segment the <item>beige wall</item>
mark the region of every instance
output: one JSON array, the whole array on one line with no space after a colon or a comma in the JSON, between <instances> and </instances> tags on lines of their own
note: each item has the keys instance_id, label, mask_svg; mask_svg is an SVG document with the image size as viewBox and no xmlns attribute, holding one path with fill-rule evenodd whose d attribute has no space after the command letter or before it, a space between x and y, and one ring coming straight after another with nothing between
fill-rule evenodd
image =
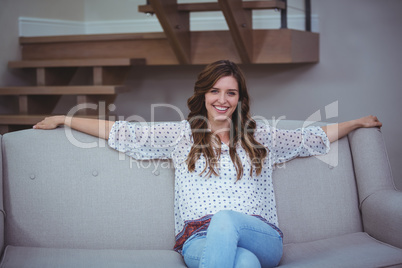
<instances>
[{"instance_id":1,"label":"beige wall","mask_svg":"<svg viewBox=\"0 0 402 268\"><path fill-rule=\"evenodd\" d=\"M1 10L1 17L5 16L14 17L34 17L51 19L70 20L81 21L85 20L84 5L85 0L71 0L67 1L57 0L0 0Z\"/></svg>"},{"instance_id":2,"label":"beige wall","mask_svg":"<svg viewBox=\"0 0 402 268\"><path fill-rule=\"evenodd\" d=\"M119 20L123 20L142 19L145 15L142 13L137 12L138 8L138 5L142 5L146 3L146 1L136 0L120 0L116 1L102 0L84 0L85 4L85 21L98 21Z\"/></svg>"},{"instance_id":3,"label":"beige wall","mask_svg":"<svg viewBox=\"0 0 402 268\"><path fill-rule=\"evenodd\" d=\"M318 15L320 38L320 62L316 64L284 65L264 65L242 66L247 76L252 102L252 110L254 114L270 118L284 116L289 119L305 119L319 109L325 120L324 107L337 100L339 107L338 116L335 120L344 121L370 114L376 114L384 124L383 131L396 183L402 190L402 144L400 140L402 133L401 121L402 109L400 102L402 98L402 55L401 51L402 37L400 30L402 26L402 0L386 0L387 4L377 0L344 0L332 1L312 0L313 13ZM166 103L178 106L185 116L187 114L186 101L191 94L196 75L201 70L202 66L180 66L149 67L139 70L133 70L127 82L130 86L129 92L119 95L116 101L116 113L125 117L137 115L151 121L151 104ZM45 1L33 0L29 1L1 0L0 5L0 24L8 26L0 28L2 39L0 46L0 85L12 85L24 83L24 76L19 72L11 72L6 68L7 60L19 59L17 16L39 16L48 7L45 3L62 3L63 1ZM85 15L80 11L76 21L85 16L84 20L116 19L93 13L96 5L99 8L105 6L94 0L85 0ZM173 109L158 108L154 119L158 121L181 119ZM70 19L66 13L75 12L83 6L81 1L64 1L76 5L76 9L72 7L57 15L62 19ZM0 98L1 112L15 110L15 106L7 105L4 98ZM66 105L71 105L72 99L64 98L57 108L61 113ZM136 1L122 1L128 4L136 10ZM132 15L118 11L122 18ZM104 8L114 9L106 5ZM34 15L32 8L37 10ZM23 2L29 6L23 7ZM137 0L142 4L146 2ZM56 16L57 12L51 15Z\"/></svg>"},{"instance_id":4,"label":"beige wall","mask_svg":"<svg viewBox=\"0 0 402 268\"><path fill-rule=\"evenodd\" d=\"M66 1L58 0L0 0L0 34L1 38L0 45L0 86L15 85L23 85L27 83L26 79L31 78L23 72L7 69L7 62L11 60L16 60L20 59L20 51L18 41L19 34L18 21L19 17L28 17L65 20L84 21L84 0L70 0ZM0 113L15 113L16 99L11 97L0 97Z\"/></svg>"}]
</instances>

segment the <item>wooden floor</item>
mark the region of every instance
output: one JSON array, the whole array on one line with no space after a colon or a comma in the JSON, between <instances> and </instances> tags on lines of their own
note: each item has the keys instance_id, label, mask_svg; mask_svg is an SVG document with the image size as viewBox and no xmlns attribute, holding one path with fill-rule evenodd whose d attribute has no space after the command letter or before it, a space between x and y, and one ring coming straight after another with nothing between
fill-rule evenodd
<instances>
[{"instance_id":1,"label":"wooden floor","mask_svg":"<svg viewBox=\"0 0 402 268\"><path fill-rule=\"evenodd\" d=\"M105 86L41 86L19 87L4 87L0 88L0 95L6 96L7 95L110 95L117 94L124 91L125 88L122 86L118 86L109 85Z\"/></svg>"}]
</instances>

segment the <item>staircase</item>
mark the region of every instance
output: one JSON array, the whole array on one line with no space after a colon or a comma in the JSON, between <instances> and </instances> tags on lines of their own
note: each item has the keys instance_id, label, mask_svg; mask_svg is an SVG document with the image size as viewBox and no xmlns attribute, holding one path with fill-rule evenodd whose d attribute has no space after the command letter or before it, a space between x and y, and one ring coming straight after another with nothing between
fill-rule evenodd
<instances>
[{"instance_id":1,"label":"staircase","mask_svg":"<svg viewBox=\"0 0 402 268\"><path fill-rule=\"evenodd\" d=\"M9 62L8 67L13 68L34 69L36 76L36 85L32 86L18 87L4 87L0 88L0 95L5 96L9 95L18 96L18 114L14 115L0 115L0 132L4 133L29 127L51 114L57 103L62 95L76 95L77 105L81 104L84 106L75 112L74 115L83 116L92 116L97 117L98 109L86 108L85 104L92 103L96 105L101 102L107 105L113 102L117 94L124 91L123 81L125 76L131 66L138 66L145 65L145 59L115 58L93 58L91 59L70 59L48 60L26 60ZM71 82L76 74L83 71L87 73L90 81L81 85L72 85Z\"/></svg>"},{"instance_id":2,"label":"staircase","mask_svg":"<svg viewBox=\"0 0 402 268\"><path fill-rule=\"evenodd\" d=\"M130 68L140 68L145 65L174 65L183 64L204 65L220 59L229 59L235 62L247 64L306 63L314 63L319 61L319 34L310 32L310 1L306 0L306 31L302 31L287 29L287 1L274 0L256 1L224 0L208 3L177 4L177 0L149 0L147 5L139 6L138 12L156 14L165 33L145 33L38 37L20 37L20 43L22 50L22 60L9 62L8 67L35 70L36 84L28 87L0 87L0 96L14 95L19 97L18 115L0 115L0 133L27 128L51 114L62 95L74 95L80 108L74 115L99 117L98 110L86 107L87 103L108 105L113 102L117 94L124 91L124 79ZM221 10L229 27L229 31L206 31L190 32L189 27L189 14L193 12L214 11ZM276 9L281 11L281 28L273 30L254 30L252 26L252 11L256 9ZM75 78L79 74L87 79L77 82Z\"/></svg>"}]
</instances>

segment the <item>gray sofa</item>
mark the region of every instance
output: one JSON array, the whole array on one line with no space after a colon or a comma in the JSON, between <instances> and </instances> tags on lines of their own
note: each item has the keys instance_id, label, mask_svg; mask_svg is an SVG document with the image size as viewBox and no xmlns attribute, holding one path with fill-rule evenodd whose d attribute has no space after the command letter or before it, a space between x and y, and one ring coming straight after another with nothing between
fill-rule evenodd
<instances>
[{"instance_id":1,"label":"gray sofa","mask_svg":"<svg viewBox=\"0 0 402 268\"><path fill-rule=\"evenodd\" d=\"M174 182L174 170L171 161L136 161L109 148L105 141L64 128L49 131L39 130L26 130L5 134L2 138L2 200L0 217L2 256L1 267L185 267L182 257L172 250L174 243L173 188ZM377 129L358 129L331 146L331 152L326 156L295 159L276 168L274 172L274 183L280 227L284 233L284 253L280 267L402 267L402 193L395 190L381 132ZM282 121L279 128L298 128L302 122Z\"/></svg>"}]
</instances>

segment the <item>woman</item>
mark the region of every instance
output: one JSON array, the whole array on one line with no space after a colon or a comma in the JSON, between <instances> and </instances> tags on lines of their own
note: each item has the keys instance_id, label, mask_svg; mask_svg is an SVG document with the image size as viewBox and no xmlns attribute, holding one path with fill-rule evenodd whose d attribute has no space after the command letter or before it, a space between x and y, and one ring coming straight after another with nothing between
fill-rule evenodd
<instances>
[{"instance_id":1,"label":"woman","mask_svg":"<svg viewBox=\"0 0 402 268\"><path fill-rule=\"evenodd\" d=\"M174 249L182 254L188 267L273 267L279 264L282 254L282 233L278 227L275 201L272 183L272 173L273 165L287 161L299 156L307 156L328 153L330 143L346 135L351 131L360 127L382 127L376 116L370 116L325 127L313 127L291 131L276 129L263 122L256 122L251 118L249 110L249 98L244 77L237 65L229 61L217 61L207 66L199 75L195 87L193 96L188 99L189 114L188 119L178 123L165 123L149 125L133 124L121 121L115 122L60 116L49 117L35 125L35 129L51 129L64 124L74 129L108 140L111 147L138 159L171 158L175 165L175 224L176 242Z\"/></svg>"}]
</instances>

